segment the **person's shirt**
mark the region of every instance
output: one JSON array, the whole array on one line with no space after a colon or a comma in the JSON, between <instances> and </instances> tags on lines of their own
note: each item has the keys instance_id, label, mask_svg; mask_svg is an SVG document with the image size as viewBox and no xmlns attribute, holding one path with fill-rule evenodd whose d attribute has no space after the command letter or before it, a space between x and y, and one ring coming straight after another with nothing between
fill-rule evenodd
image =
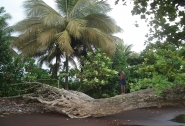
<instances>
[{"instance_id":1,"label":"person's shirt","mask_svg":"<svg viewBox=\"0 0 185 126\"><path fill-rule=\"evenodd\" d=\"M125 74L122 70L120 73L120 80L125 78Z\"/></svg>"}]
</instances>

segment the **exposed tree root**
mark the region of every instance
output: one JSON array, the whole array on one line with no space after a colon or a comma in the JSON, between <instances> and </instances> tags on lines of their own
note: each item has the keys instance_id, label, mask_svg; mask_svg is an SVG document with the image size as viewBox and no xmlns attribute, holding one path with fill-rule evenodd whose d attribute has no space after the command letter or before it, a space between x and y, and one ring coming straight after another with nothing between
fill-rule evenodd
<instances>
[{"instance_id":1,"label":"exposed tree root","mask_svg":"<svg viewBox=\"0 0 185 126\"><path fill-rule=\"evenodd\" d=\"M85 94L80 92L73 91L62 89L60 89L36 82L34 83L38 85L39 85L32 94L29 94L23 95L24 98L29 99L33 99L37 100L43 104L49 109L56 112L68 115L71 118L79 118L94 117L98 117L119 113L125 111L139 108L148 107L159 106L157 107L166 106L175 106L179 105L184 106L185 104L185 86L183 86L172 89L165 90L164 93L159 96L154 89L148 89L142 90L132 93L122 95L118 95L114 97L101 99L96 99L92 98Z\"/></svg>"}]
</instances>

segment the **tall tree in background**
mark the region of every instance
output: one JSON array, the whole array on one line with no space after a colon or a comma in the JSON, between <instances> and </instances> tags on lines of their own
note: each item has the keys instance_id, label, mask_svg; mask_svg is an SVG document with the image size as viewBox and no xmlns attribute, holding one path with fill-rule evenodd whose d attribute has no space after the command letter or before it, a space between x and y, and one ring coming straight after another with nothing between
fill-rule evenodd
<instances>
[{"instance_id":1,"label":"tall tree in background","mask_svg":"<svg viewBox=\"0 0 185 126\"><path fill-rule=\"evenodd\" d=\"M145 19L146 22L148 22L148 26L150 27L150 31L146 36L148 37L148 41L150 42L155 40L164 41L171 43L177 46L177 49L183 43L185 31L184 25L185 27L185 10L184 12L185 1L183 0L168 0L154 1L144 0L142 1L135 1L134 3L134 7L132 13L134 15L141 15L141 19Z\"/></svg>"},{"instance_id":2,"label":"tall tree in background","mask_svg":"<svg viewBox=\"0 0 185 126\"><path fill-rule=\"evenodd\" d=\"M165 41L169 43L171 43L177 46L177 48L183 44L185 39L184 37L185 31L185 1L183 0L152 0L154 1L148 0L134 0L133 3L132 15L140 15L141 19L145 20L148 24L149 29L150 27L149 33L145 36L148 37L148 42L161 41ZM115 0L117 5L120 0ZM123 0L126 6L126 3L129 1Z\"/></svg>"},{"instance_id":3,"label":"tall tree in background","mask_svg":"<svg viewBox=\"0 0 185 126\"><path fill-rule=\"evenodd\" d=\"M118 70L122 68L123 69L125 69L127 66L127 61L128 57L134 52L131 51L132 45L128 45L124 44L126 45L122 44L124 43L123 41L117 45L117 48L113 58L113 63L112 65L113 69L120 71Z\"/></svg>"},{"instance_id":4,"label":"tall tree in background","mask_svg":"<svg viewBox=\"0 0 185 126\"><path fill-rule=\"evenodd\" d=\"M2 95L3 90L6 90L6 88L5 88L10 78L8 78L11 73L9 72L10 70L10 65L12 61L12 57L9 51L10 51L10 46L9 33L7 31L7 27L8 25L6 21L9 19L11 19L11 16L7 13L6 12L4 9L4 7L0 7L0 58L1 56L0 65L0 83L1 81L0 86L0 95Z\"/></svg>"},{"instance_id":5,"label":"tall tree in background","mask_svg":"<svg viewBox=\"0 0 185 126\"><path fill-rule=\"evenodd\" d=\"M145 87L154 87L159 89L158 92L161 93L162 89L167 87L181 84L185 84L183 80L184 76L185 78L184 71L185 67L184 63L185 61L184 56L185 42L184 44L185 38L184 39L185 29L185 0L152 0L154 1L148 0L135 0L131 2L133 3L132 15L140 15L141 19L145 20L149 28L149 33L145 36L149 39L146 41L147 46L140 56L142 56L142 63L134 66L140 69L135 70L135 75L143 74L137 79L141 80L133 86L136 87L136 90L140 89L142 84ZM123 1L126 6L128 1L123 0ZM117 4L120 0L116 0Z\"/></svg>"},{"instance_id":6,"label":"tall tree in background","mask_svg":"<svg viewBox=\"0 0 185 126\"><path fill-rule=\"evenodd\" d=\"M75 49L81 45L86 48L92 49L93 48L101 48L105 52L110 55L114 54L115 47L115 43L112 34L120 31L121 29L116 25L114 20L110 17L105 14L111 10L109 5L105 1L91 0L57 0L55 1L59 11L58 12L41 0L28 0L24 2L24 6L26 13L26 19L19 22L14 26L14 30L20 32L20 34L16 40L15 45L22 53L23 57L33 57L50 56L53 52L57 52L55 56L55 63L57 68L60 63L60 59L62 55L66 57L66 73L68 73L68 64L69 56L74 53ZM68 87L68 77L66 77L66 90Z\"/></svg>"},{"instance_id":7,"label":"tall tree in background","mask_svg":"<svg viewBox=\"0 0 185 126\"><path fill-rule=\"evenodd\" d=\"M128 45L124 44L123 40L121 40L117 43L119 43L117 46L114 56L112 60L113 64L112 65L112 69L113 69L119 72L120 69L123 69L126 74L128 81L129 79L129 73L130 73L128 68L128 64L127 61L129 57L133 52L131 51L132 45ZM118 75L114 75L114 77L110 79L110 82L108 82L113 84L112 88L113 87L116 87L117 88L117 92L119 90L120 92L119 81L119 77ZM119 94L118 92L116 93Z\"/></svg>"},{"instance_id":8,"label":"tall tree in background","mask_svg":"<svg viewBox=\"0 0 185 126\"><path fill-rule=\"evenodd\" d=\"M4 9L4 7L0 7L0 58L1 56L0 65L0 72L1 70L0 74L3 75L6 71L8 64L12 62L12 57L9 51L10 51L9 47L10 43L9 38L9 34L7 30L7 27L8 25L6 21L9 19L11 19L11 16L7 13L6 12ZM3 79L3 77L0 78Z\"/></svg>"},{"instance_id":9,"label":"tall tree in background","mask_svg":"<svg viewBox=\"0 0 185 126\"><path fill-rule=\"evenodd\" d=\"M6 12L4 9L4 7L0 7L0 43L1 41L0 48L0 54L1 58L0 63L1 65L0 66L1 68L5 66L3 65L7 65L10 61L11 62L12 59L10 54L9 51L9 34L7 30L7 27L8 25L6 21L9 19L11 19L11 17L8 13L4 13Z\"/></svg>"}]
</instances>

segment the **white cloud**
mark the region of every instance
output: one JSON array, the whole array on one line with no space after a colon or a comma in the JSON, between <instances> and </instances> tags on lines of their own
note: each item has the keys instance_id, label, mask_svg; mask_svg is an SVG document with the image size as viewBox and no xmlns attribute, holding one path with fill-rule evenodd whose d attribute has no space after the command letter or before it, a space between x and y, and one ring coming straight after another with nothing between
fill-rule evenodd
<instances>
[{"instance_id":1,"label":"white cloud","mask_svg":"<svg viewBox=\"0 0 185 126\"><path fill-rule=\"evenodd\" d=\"M108 2L111 6L112 7L112 11L109 14L110 16L114 18L118 26L119 25L123 30L123 32L118 34L115 34L124 40L125 44L132 44L133 46L132 50L138 52L142 51L145 48L144 43L145 39L145 35L147 31L147 27L145 22L143 21L139 21L139 26L138 28L134 26L134 24L136 20L140 20L138 16L132 16L131 13L132 5L129 4L131 3L127 3L128 6L123 6L121 2L117 5L114 5L115 0L108 0ZM9 25L13 25L24 18L24 11L22 7L23 1L25 0L4 0L1 2L1 6L5 7L6 12L10 14L11 14L12 18L9 22ZM55 5L54 0L43 0L52 7L55 8Z\"/></svg>"}]
</instances>

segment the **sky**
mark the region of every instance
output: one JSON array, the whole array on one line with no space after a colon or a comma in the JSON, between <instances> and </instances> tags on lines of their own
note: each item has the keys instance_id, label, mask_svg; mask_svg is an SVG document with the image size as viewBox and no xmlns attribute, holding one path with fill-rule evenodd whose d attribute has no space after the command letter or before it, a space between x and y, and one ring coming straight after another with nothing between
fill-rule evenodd
<instances>
[{"instance_id":1,"label":"sky","mask_svg":"<svg viewBox=\"0 0 185 126\"><path fill-rule=\"evenodd\" d=\"M115 5L114 4L115 0L107 0L108 2L111 6L112 10L108 15L112 17L116 22L118 26L120 26L123 30L124 31L115 35L123 39L124 43L125 44L129 45L132 44L133 46L131 50L136 52L140 52L141 51L145 48L144 43L145 39L146 40L145 36L148 30L147 25L144 21L145 20L140 20L139 16L132 16L131 12L132 6L128 1L127 6L122 5L122 3L120 0L119 4ZM10 26L15 24L19 21L23 19L24 19L25 15L24 16L24 11L22 7L23 1L25 0L0 0L1 5L0 6L5 7L6 13L9 13L12 17L12 19L8 21L8 22ZM55 5L54 0L44 0L47 4L54 8L55 8ZM134 25L136 20L138 21L139 27L135 27L135 25Z\"/></svg>"}]
</instances>

